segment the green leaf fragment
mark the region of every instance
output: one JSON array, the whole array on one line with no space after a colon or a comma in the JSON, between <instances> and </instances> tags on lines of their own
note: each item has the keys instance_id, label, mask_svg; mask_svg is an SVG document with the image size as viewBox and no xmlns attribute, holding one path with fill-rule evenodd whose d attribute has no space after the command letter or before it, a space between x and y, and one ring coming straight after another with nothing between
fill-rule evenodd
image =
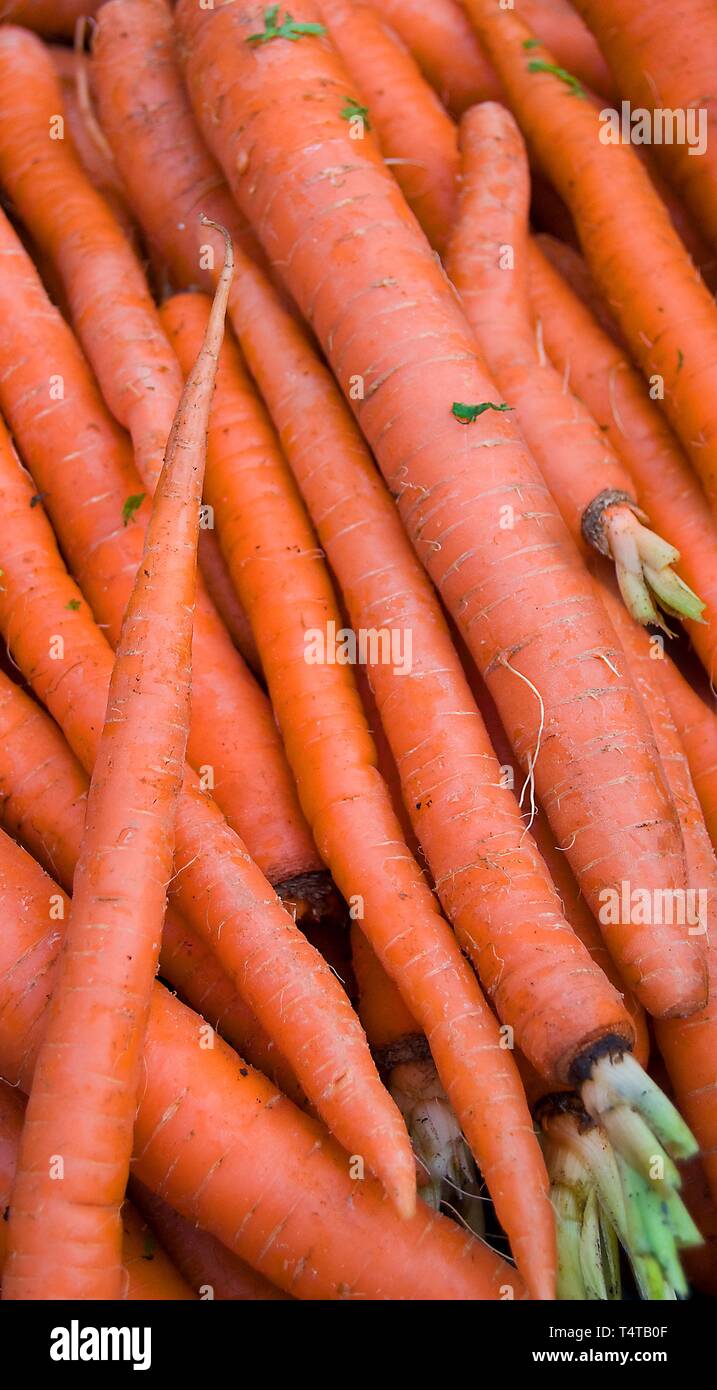
<instances>
[{"instance_id":1,"label":"green leaf fragment","mask_svg":"<svg viewBox=\"0 0 717 1390\"><path fill-rule=\"evenodd\" d=\"M340 113L341 118L347 121L356 118L361 118L367 130L371 129L368 107L362 105L354 99L350 97L345 97L346 104L342 109Z\"/></svg>"},{"instance_id":2,"label":"green leaf fragment","mask_svg":"<svg viewBox=\"0 0 717 1390\"><path fill-rule=\"evenodd\" d=\"M585 91L579 80L565 69L559 66L540 59L532 59L528 65L528 71L552 74L569 87L572 94L580 98L585 98Z\"/></svg>"},{"instance_id":3,"label":"green leaf fragment","mask_svg":"<svg viewBox=\"0 0 717 1390\"><path fill-rule=\"evenodd\" d=\"M81 608L81 601L78 599L71 599L65 606L66 610L77 611Z\"/></svg>"},{"instance_id":4,"label":"green leaf fragment","mask_svg":"<svg viewBox=\"0 0 717 1390\"><path fill-rule=\"evenodd\" d=\"M253 45L266 43L273 39L283 38L293 42L304 36L322 34L326 32L325 26L319 23L295 21L292 15L287 11L281 24L277 23L281 5L275 5L266 9L264 14L265 26L264 31L250 35L245 42Z\"/></svg>"},{"instance_id":5,"label":"green leaf fragment","mask_svg":"<svg viewBox=\"0 0 717 1390\"><path fill-rule=\"evenodd\" d=\"M126 527L145 499L146 493L131 495L126 499L122 509L122 523Z\"/></svg>"},{"instance_id":6,"label":"green leaf fragment","mask_svg":"<svg viewBox=\"0 0 717 1390\"><path fill-rule=\"evenodd\" d=\"M459 402L454 402L452 406L452 412L455 418L464 423L473 423L480 415L489 410L503 412L512 410L515 408L503 403L484 402L473 405Z\"/></svg>"},{"instance_id":7,"label":"green leaf fragment","mask_svg":"<svg viewBox=\"0 0 717 1390\"><path fill-rule=\"evenodd\" d=\"M530 50L541 46L541 41L537 38L529 38L531 39L524 40L522 45L525 50Z\"/></svg>"}]
</instances>

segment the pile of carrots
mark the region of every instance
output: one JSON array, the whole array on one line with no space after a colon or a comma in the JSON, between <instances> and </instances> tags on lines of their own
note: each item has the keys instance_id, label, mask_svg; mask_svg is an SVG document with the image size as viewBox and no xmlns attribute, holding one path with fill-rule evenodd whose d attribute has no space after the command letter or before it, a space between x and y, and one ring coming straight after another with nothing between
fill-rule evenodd
<instances>
[{"instance_id":1,"label":"pile of carrots","mask_svg":"<svg viewBox=\"0 0 717 1390\"><path fill-rule=\"evenodd\" d=\"M0 6L0 1189L0 1285L3 1299L668 1300L717 1291L717 420L717 167L714 149L604 139L606 110L702 110L714 136L717 9L699 0L678 32L667 0L296 0L290 7L247 0L4 0Z\"/></svg>"}]
</instances>

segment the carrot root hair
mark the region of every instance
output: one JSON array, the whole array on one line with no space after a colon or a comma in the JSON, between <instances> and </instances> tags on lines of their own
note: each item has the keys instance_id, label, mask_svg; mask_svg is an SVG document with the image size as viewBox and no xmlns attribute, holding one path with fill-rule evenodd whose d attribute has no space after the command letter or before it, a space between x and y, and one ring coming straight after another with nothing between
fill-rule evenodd
<instances>
[{"instance_id":1,"label":"carrot root hair","mask_svg":"<svg viewBox=\"0 0 717 1390\"><path fill-rule=\"evenodd\" d=\"M399 1063L391 1072L388 1088L404 1118L416 1157L427 1178L420 1190L421 1199L437 1211L447 1209L476 1235L482 1237L485 1230L485 1199L481 1194L482 1183L469 1147L441 1083L432 1059L428 1058Z\"/></svg>"}]
</instances>

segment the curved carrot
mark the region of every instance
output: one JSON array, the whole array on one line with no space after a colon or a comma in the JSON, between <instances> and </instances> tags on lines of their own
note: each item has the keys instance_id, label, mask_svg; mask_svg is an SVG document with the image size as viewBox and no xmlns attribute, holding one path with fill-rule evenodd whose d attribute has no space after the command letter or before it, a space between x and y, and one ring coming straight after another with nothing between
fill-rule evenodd
<instances>
[{"instance_id":1,"label":"curved carrot","mask_svg":"<svg viewBox=\"0 0 717 1390\"><path fill-rule=\"evenodd\" d=\"M409 1141L399 1114L379 1080L360 1025L338 980L300 931L215 805L199 790L198 779L186 768L177 821L173 899L198 936L209 946L249 1006L292 1066L307 1095L351 1153L361 1153L368 1167L380 1174L401 1211L410 1211L415 1200L415 1169ZM39 506L31 506L32 489L13 457L0 449L0 491L4 509L0 518L0 546L3 552L3 586L0 590L0 626L16 663L60 725L70 745L88 773L92 770L106 705L113 656L60 560L51 530Z\"/></svg>"},{"instance_id":2,"label":"curved carrot","mask_svg":"<svg viewBox=\"0 0 717 1390\"><path fill-rule=\"evenodd\" d=\"M422 78L411 56L369 5L351 3L347 0L319 0L319 9L338 50L366 108L364 124L376 129L382 152L432 245L440 252L444 250L456 204L459 161L455 126L432 90ZM350 122L356 105L347 97L340 114ZM355 138L363 133L360 125L351 131Z\"/></svg>"},{"instance_id":3,"label":"curved carrot","mask_svg":"<svg viewBox=\"0 0 717 1390\"><path fill-rule=\"evenodd\" d=\"M535 238L535 243L555 272L563 278L578 299L592 314L605 334L627 354L628 350L617 325L598 289L587 265L579 250L555 236L540 232Z\"/></svg>"},{"instance_id":4,"label":"curved carrot","mask_svg":"<svg viewBox=\"0 0 717 1390\"><path fill-rule=\"evenodd\" d=\"M570 74L565 75L551 50L540 43L534 48L532 31L514 12L497 8L492 0L465 0L467 13L505 86L509 103L535 155L572 212L585 257L610 308L614 311L634 358L648 379L661 378L665 410L713 504L717 495L717 420L714 416L710 373L717 358L717 310L711 295L697 274L643 165L630 146L606 144L600 114ZM613 216L616 205L621 211L620 222L640 229L636 237L623 237Z\"/></svg>"},{"instance_id":5,"label":"curved carrot","mask_svg":"<svg viewBox=\"0 0 717 1390\"><path fill-rule=\"evenodd\" d=\"M702 125L671 136L671 125L661 140L653 137L654 156L712 242L717 247L717 164L713 141L717 108L714 67L717 50L717 15L711 0L695 0L678 7L666 0L656 0L646 10L620 0L577 0L576 6L598 41L622 97L627 99L633 109L664 110L670 123L674 112L684 113L683 120L697 120Z\"/></svg>"},{"instance_id":6,"label":"curved carrot","mask_svg":"<svg viewBox=\"0 0 717 1390\"><path fill-rule=\"evenodd\" d=\"M363 929L424 1030L441 1080L485 1177L518 1262L536 1297L551 1297L552 1226L520 1081L509 1053L501 1047L497 1023L403 839L387 790L376 768L374 750L353 679L346 665L311 657L307 637L341 627L341 614L312 532L266 416L229 341L220 357L218 385L211 421L206 495L215 507L228 564L257 636L262 663L302 804L319 846L345 899L357 904ZM161 313L180 361L186 367L207 308L195 295L166 301ZM289 605L281 599L287 588L293 596Z\"/></svg>"},{"instance_id":7,"label":"curved carrot","mask_svg":"<svg viewBox=\"0 0 717 1390\"><path fill-rule=\"evenodd\" d=\"M133 1199L147 1219L195 1295L202 1299L253 1301L285 1301L287 1296L230 1251L213 1236L188 1221L136 1179L131 1185Z\"/></svg>"},{"instance_id":8,"label":"curved carrot","mask_svg":"<svg viewBox=\"0 0 717 1390\"><path fill-rule=\"evenodd\" d=\"M204 12L181 0L174 14L187 49L187 77L206 137L221 160L238 199L282 264L293 294L311 320L399 504L409 535L489 681L514 747L539 791L589 900L597 905L606 882L619 882L639 868L651 884L684 881L679 832L631 685L609 669L610 636L586 575L509 415L486 406L502 404L480 361L456 299L369 139L350 144L335 104L347 77L321 37L304 37L298 42L248 43L264 21L258 6L242 3ZM627 978L652 1011L691 1011L705 996L704 974L693 953L679 942L673 968L662 950L646 965L655 939L634 930L623 942L631 961ZM307 90L312 92L309 128L282 116ZM655 862L654 824L663 826L666 859ZM341 164L341 197L320 171ZM277 121L283 133L276 163L269 155ZM610 789L618 777L622 790L619 805ZM307 2L303 18L313 23L317 12ZM252 152L242 146L250 122ZM356 207L361 203L361 234L357 236ZM610 723L610 747L599 733ZM546 625L543 603L550 603L551 623Z\"/></svg>"},{"instance_id":9,"label":"curved carrot","mask_svg":"<svg viewBox=\"0 0 717 1390\"><path fill-rule=\"evenodd\" d=\"M528 261L529 172L525 147L514 119L503 106L487 103L468 111L461 124L462 175L459 214L450 239L447 270L459 292L483 353L506 401L514 408L525 438L577 543L600 550L614 561L622 594L629 611L638 623L660 622L659 603L669 601L670 610L699 619L704 605L670 569L679 552L645 527L647 516L637 507L631 475L582 402L574 396L548 360L541 359L534 339L530 307Z\"/></svg>"},{"instance_id":10,"label":"curved carrot","mask_svg":"<svg viewBox=\"0 0 717 1390\"><path fill-rule=\"evenodd\" d=\"M140 554L148 503L137 506L144 493L125 440L108 415L70 329L50 303L30 261L5 218L0 216L0 403L65 548L69 564L98 621L106 624L110 640L116 640ZM189 757L245 839L254 858L275 883L321 866L303 818L268 701L236 653L211 605L200 597L194 640L194 697ZM38 411L38 398L48 404Z\"/></svg>"},{"instance_id":11,"label":"curved carrot","mask_svg":"<svg viewBox=\"0 0 717 1390\"><path fill-rule=\"evenodd\" d=\"M144 1052L145 1072L135 1126L134 1174L190 1221L197 1222L277 1286L301 1299L472 1299L524 1297L521 1278L499 1255L420 1203L414 1217L402 1221L386 1202L381 1186L370 1178L351 1181L344 1154L321 1126L304 1115L218 1040L213 1048L197 1046L201 1021L162 988L155 984ZM28 1089L56 975L61 933L56 907L66 899L28 855L0 832L0 909L6 928L0 935L0 1072L13 1084Z\"/></svg>"},{"instance_id":12,"label":"curved carrot","mask_svg":"<svg viewBox=\"0 0 717 1390\"><path fill-rule=\"evenodd\" d=\"M477 101L501 99L501 84L475 37L461 5L452 0L397 0L366 0L396 31L413 53L428 79L454 115L459 116ZM544 39L559 53L561 63L577 73L591 87L600 92L610 92L612 84L607 66L588 30L579 21L572 8L562 0L518 0L518 10Z\"/></svg>"},{"instance_id":13,"label":"curved carrot","mask_svg":"<svg viewBox=\"0 0 717 1390\"><path fill-rule=\"evenodd\" d=\"M681 553L680 567L688 584L702 596L710 620L702 623L687 622L690 638L710 675L717 663L717 625L711 615L717 611L717 574L712 558L717 539L717 529L706 498L666 420L648 395L643 379L543 253L540 240L531 240L528 250L531 302L537 320L539 340L568 385L585 403L604 434L627 467L635 483L637 500L662 532L668 531Z\"/></svg>"},{"instance_id":14,"label":"curved carrot","mask_svg":"<svg viewBox=\"0 0 717 1390\"><path fill-rule=\"evenodd\" d=\"M174 831L189 729L192 631L197 549L209 410L233 264L228 238L226 259L202 347L188 377L169 440L137 575L126 611L110 681L106 716L88 796L85 829L73 883L73 902L57 984L33 1079L13 1191L3 1298L118 1298L123 1291L120 1208L126 1191L149 997L156 970L174 852Z\"/></svg>"}]
</instances>

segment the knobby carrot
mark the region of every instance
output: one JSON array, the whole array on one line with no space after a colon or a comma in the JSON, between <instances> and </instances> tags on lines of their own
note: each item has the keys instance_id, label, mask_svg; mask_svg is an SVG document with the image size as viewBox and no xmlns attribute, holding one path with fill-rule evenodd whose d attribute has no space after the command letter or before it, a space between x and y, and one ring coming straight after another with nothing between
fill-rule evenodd
<instances>
[{"instance_id":1,"label":"knobby carrot","mask_svg":"<svg viewBox=\"0 0 717 1390\"><path fill-rule=\"evenodd\" d=\"M664 397L664 409L714 504L717 493L717 428L712 381L717 353L717 313L712 296L698 276L643 165L630 146L606 144L600 114L568 72L567 82L553 53L541 43L532 48L534 34L515 12L498 8L492 0L465 0L466 10L505 87L509 103L536 158L572 211L584 255L645 377L657 384ZM613 215L616 205L621 211L620 223L638 229L633 236L623 236Z\"/></svg>"},{"instance_id":2,"label":"knobby carrot","mask_svg":"<svg viewBox=\"0 0 717 1390\"><path fill-rule=\"evenodd\" d=\"M70 566L98 621L104 624L111 642L116 640L141 551L148 501L137 507L144 493L125 440L107 413L72 332L47 297L31 263L6 219L0 215L0 403L65 549ZM240 660L211 606L200 598L194 645L194 698L188 757L246 839L250 852L274 883L321 867L301 812L268 700Z\"/></svg>"},{"instance_id":3,"label":"knobby carrot","mask_svg":"<svg viewBox=\"0 0 717 1390\"><path fill-rule=\"evenodd\" d=\"M134 1207L125 1201L121 1214L123 1235L122 1258L125 1275L124 1297L128 1300L191 1300L195 1295L173 1265ZM12 1186L15 1175L25 1109L25 1099L22 1092L0 1080L0 1282L5 1264L7 1245L7 1223Z\"/></svg>"},{"instance_id":4,"label":"knobby carrot","mask_svg":"<svg viewBox=\"0 0 717 1390\"><path fill-rule=\"evenodd\" d=\"M370 5L392 26L412 51L428 79L454 115L459 116L469 107L479 101L500 99L502 92L500 82L475 37L461 5L454 0L432 0L429 6L423 0L367 0ZM597 91L609 93L612 83L606 64L596 44L565 0L518 0L519 11L544 39L559 53L561 62Z\"/></svg>"},{"instance_id":5,"label":"knobby carrot","mask_svg":"<svg viewBox=\"0 0 717 1390\"><path fill-rule=\"evenodd\" d=\"M670 568L680 554L643 524L649 520L636 503L632 476L580 399L572 394L551 363L540 357L533 333L529 294L528 233L530 178L525 147L514 119L504 107L488 102L469 111L461 122L462 175L459 214L450 238L447 269L459 292L482 351L505 400L514 408L525 438L577 543L598 550L613 559L624 601L632 616L640 623L660 623L659 604L664 601L672 610L699 620L704 605Z\"/></svg>"},{"instance_id":6,"label":"knobby carrot","mask_svg":"<svg viewBox=\"0 0 717 1390\"><path fill-rule=\"evenodd\" d=\"M110 681L106 716L88 795L85 829L73 882L73 901L57 983L34 1074L13 1189L4 1299L120 1298L122 1291L121 1207L126 1191L149 997L157 967L168 883L172 875L176 813L182 782L189 723L192 633L197 549L209 410L233 264L228 237L226 259L201 351L189 373L167 447L139 567L125 616Z\"/></svg>"},{"instance_id":7,"label":"knobby carrot","mask_svg":"<svg viewBox=\"0 0 717 1390\"><path fill-rule=\"evenodd\" d=\"M360 102L347 97L340 114L349 122L353 138L363 138L364 128L375 129L386 160L433 247L443 252L455 208L459 159L455 126L432 90L424 80L409 53L370 7L341 0L319 0L320 13L356 87ZM365 102L365 115L350 114Z\"/></svg>"},{"instance_id":8,"label":"knobby carrot","mask_svg":"<svg viewBox=\"0 0 717 1390\"><path fill-rule=\"evenodd\" d=\"M191 1289L202 1299L253 1301L285 1301L287 1296L230 1251L213 1236L188 1221L139 1181L132 1181L131 1188L133 1199L147 1219Z\"/></svg>"},{"instance_id":9,"label":"knobby carrot","mask_svg":"<svg viewBox=\"0 0 717 1390\"><path fill-rule=\"evenodd\" d=\"M717 51L717 15L710 0L693 0L680 6L657 0L646 9L618 0L577 0L576 6L595 35L606 58L621 96L629 102L634 112L651 112L654 120L650 142L654 155L712 243L717 248L717 159L714 148L716 97L714 86L714 58Z\"/></svg>"},{"instance_id":10,"label":"knobby carrot","mask_svg":"<svg viewBox=\"0 0 717 1390\"><path fill-rule=\"evenodd\" d=\"M190 1221L197 1222L277 1286L301 1299L473 1299L523 1297L521 1277L496 1254L420 1202L414 1217L402 1221L389 1206L378 1183L369 1178L351 1181L344 1154L319 1125L305 1116L217 1039L213 1048L199 1046L202 1022L161 987L155 984L144 1052L145 1072L135 1126L133 1173ZM6 928L0 936L0 1074L27 1090L45 1022L60 949L58 902L68 907L59 889L20 848L0 832L0 904Z\"/></svg>"},{"instance_id":11,"label":"knobby carrot","mask_svg":"<svg viewBox=\"0 0 717 1390\"><path fill-rule=\"evenodd\" d=\"M351 1153L361 1154L369 1168L379 1173L402 1212L410 1211L415 1200L415 1169L409 1140L399 1113L379 1081L362 1029L338 980L297 927L214 804L199 790L198 779L186 768L177 821L173 898L190 925L215 954L233 983L295 1071L307 1095ZM32 489L13 456L0 449L0 546L3 552L3 586L0 590L0 625L15 662L59 724L86 771L91 772L102 725L112 664L111 650L93 622L75 584L68 578L41 507L31 505Z\"/></svg>"},{"instance_id":12,"label":"knobby carrot","mask_svg":"<svg viewBox=\"0 0 717 1390\"><path fill-rule=\"evenodd\" d=\"M438 1211L443 1203L458 1214L465 1224L479 1236L484 1232L483 1206L478 1175L472 1158L438 1077L425 1036L403 1001L394 983L386 973L358 923L354 922L351 929L351 956L358 992L358 1012L386 1084L403 1113L423 1177L419 1195Z\"/></svg>"},{"instance_id":13,"label":"knobby carrot","mask_svg":"<svg viewBox=\"0 0 717 1390\"><path fill-rule=\"evenodd\" d=\"M552 1230L540 1164L519 1078L509 1051L501 1048L498 1025L402 836L387 789L376 768L376 755L349 667L310 647L341 628L341 614L313 534L267 418L229 341L219 364L218 389L211 418L206 495L215 508L228 565L256 633L263 668L307 819L340 891L358 912L364 931L426 1034L439 1076L487 1182L517 1260L535 1297L552 1296ZM194 295L166 301L161 313L180 361L186 367L206 309Z\"/></svg>"},{"instance_id":14,"label":"knobby carrot","mask_svg":"<svg viewBox=\"0 0 717 1390\"><path fill-rule=\"evenodd\" d=\"M174 14L187 48L187 78L208 141L222 161L236 196L283 267L294 296L310 318L393 491L414 544L488 680L521 764L530 772L589 901L598 906L601 889L634 873L636 864L654 886L684 881L684 864L677 823L630 683L610 670L611 637L577 555L509 415L486 406L504 404L481 364L457 301L369 139L350 144L337 104L346 84L345 72L320 36L255 44L246 41L263 28L263 13L257 5L231 4L203 12L182 0ZM704 974L684 942L671 969L664 954L646 963L654 942L634 931L625 947L632 960L626 978L653 1012L692 1010L705 996ZM308 112L300 127L288 115L300 100ZM653 851L656 824L665 858L656 861ZM340 197L324 170L339 168ZM481 486L475 488L476 459L481 463ZM307 0L303 20L317 21ZM612 736L608 747L601 733L609 724ZM251 122L251 148L242 133Z\"/></svg>"},{"instance_id":15,"label":"knobby carrot","mask_svg":"<svg viewBox=\"0 0 717 1390\"><path fill-rule=\"evenodd\" d=\"M41 707L8 678L0 673L0 816L3 825L66 890L70 892L84 828L89 779L57 727ZM298 1104L306 1101L290 1067L240 996L206 945L170 905L165 915L160 954L160 973L195 1011L202 1014L236 1048Z\"/></svg>"}]
</instances>

